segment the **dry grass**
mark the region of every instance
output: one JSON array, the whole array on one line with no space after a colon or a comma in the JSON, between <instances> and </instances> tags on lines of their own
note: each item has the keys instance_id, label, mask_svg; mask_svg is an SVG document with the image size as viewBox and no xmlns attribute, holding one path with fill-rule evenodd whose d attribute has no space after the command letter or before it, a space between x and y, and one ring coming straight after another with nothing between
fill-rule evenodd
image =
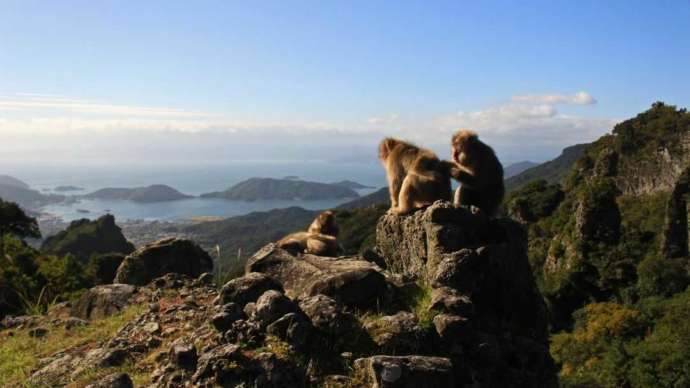
<instances>
[{"instance_id":1,"label":"dry grass","mask_svg":"<svg viewBox=\"0 0 690 388\"><path fill-rule=\"evenodd\" d=\"M11 330L0 331L0 387L26 386L26 381L30 374L38 365L39 359L50 356L60 350L80 347L86 351L109 339L122 327L128 322L144 311L145 307L141 305L132 305L117 314L107 318L90 322L88 326L74 328L68 331L63 327L48 327L48 332L43 338L33 338L28 335L29 329ZM113 373L116 369L109 369Z\"/></svg>"}]
</instances>

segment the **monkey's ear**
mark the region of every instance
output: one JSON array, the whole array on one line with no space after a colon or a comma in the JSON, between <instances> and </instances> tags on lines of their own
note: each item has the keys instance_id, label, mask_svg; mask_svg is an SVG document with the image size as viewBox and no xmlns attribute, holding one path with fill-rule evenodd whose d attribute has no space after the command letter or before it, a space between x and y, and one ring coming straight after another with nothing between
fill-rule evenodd
<instances>
[{"instance_id":1,"label":"monkey's ear","mask_svg":"<svg viewBox=\"0 0 690 388\"><path fill-rule=\"evenodd\" d=\"M394 140L390 138L386 138L381 141L381 142L379 146L379 160L383 160L387 159L388 155L390 152L391 146L391 142Z\"/></svg>"}]
</instances>

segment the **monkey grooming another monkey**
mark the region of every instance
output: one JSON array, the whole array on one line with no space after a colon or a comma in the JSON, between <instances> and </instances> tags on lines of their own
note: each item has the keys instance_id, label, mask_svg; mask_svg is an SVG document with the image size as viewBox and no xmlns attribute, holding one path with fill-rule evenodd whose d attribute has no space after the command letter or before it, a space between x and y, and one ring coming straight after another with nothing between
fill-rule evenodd
<instances>
[{"instance_id":1,"label":"monkey grooming another monkey","mask_svg":"<svg viewBox=\"0 0 690 388\"><path fill-rule=\"evenodd\" d=\"M491 147L479 140L475 132L467 130L460 130L452 138L452 158L458 169L453 171L453 177L462 184L457 190L453 202L455 206L473 206L478 208L488 216L493 216L500 206L504 195L503 167Z\"/></svg>"},{"instance_id":2,"label":"monkey grooming another monkey","mask_svg":"<svg viewBox=\"0 0 690 388\"><path fill-rule=\"evenodd\" d=\"M430 205L437 200L451 200L450 170L455 167L454 163L439 160L434 152L394 138L386 138L379 144L379 158L386 171L388 181L391 203L391 210L395 213L400 215L409 213L415 209Z\"/></svg>"},{"instance_id":3,"label":"monkey grooming another monkey","mask_svg":"<svg viewBox=\"0 0 690 388\"><path fill-rule=\"evenodd\" d=\"M338 246L336 238L339 229L335 223L335 214L331 211L326 211L319 214L306 232L296 232L286 236L277 242L277 246L290 251L306 253L322 256L336 256L338 252Z\"/></svg>"}]
</instances>

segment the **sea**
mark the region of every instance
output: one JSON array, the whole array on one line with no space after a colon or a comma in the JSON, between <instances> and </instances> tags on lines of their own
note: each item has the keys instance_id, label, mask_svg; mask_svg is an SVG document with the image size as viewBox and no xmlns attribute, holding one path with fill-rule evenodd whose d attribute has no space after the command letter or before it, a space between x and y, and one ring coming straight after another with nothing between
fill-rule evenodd
<instances>
[{"instance_id":1,"label":"sea","mask_svg":"<svg viewBox=\"0 0 690 388\"><path fill-rule=\"evenodd\" d=\"M155 184L166 184L185 194L197 196L204 193L224 190L235 184L252 177L281 178L291 176L304 180L328 183L344 180L351 180L373 188L358 190L358 194L366 195L385 185L385 174L380 165L373 163L281 162L243 161L218 164L154 166L67 166L61 165L43 166L14 166L0 172L19 179L45 194L53 193L56 186L77 186L83 190L57 193L67 195L85 194L105 187L137 187ZM251 213L295 206L313 210L331 208L354 199L348 198L332 200L283 200L237 201L198 197L183 200L149 203L140 203L122 200L95 200L79 199L45 206L39 210L47 216L54 217L66 222L82 218L95 218L108 213L112 214L119 220L173 221L206 218L223 218Z\"/></svg>"}]
</instances>

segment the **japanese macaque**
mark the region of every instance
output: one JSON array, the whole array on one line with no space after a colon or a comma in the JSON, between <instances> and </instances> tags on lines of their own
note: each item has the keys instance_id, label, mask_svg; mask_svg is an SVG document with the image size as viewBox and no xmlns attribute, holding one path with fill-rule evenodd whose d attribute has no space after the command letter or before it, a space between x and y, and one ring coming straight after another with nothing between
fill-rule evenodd
<instances>
[{"instance_id":1,"label":"japanese macaque","mask_svg":"<svg viewBox=\"0 0 690 388\"><path fill-rule=\"evenodd\" d=\"M454 167L454 163L439 160L434 152L394 138L386 138L379 144L379 159L386 170L391 202L391 211L400 215L409 213L415 209L430 205L437 200L451 200L450 170Z\"/></svg>"},{"instance_id":2,"label":"japanese macaque","mask_svg":"<svg viewBox=\"0 0 690 388\"><path fill-rule=\"evenodd\" d=\"M319 214L308 228L308 232L315 233L319 233L335 237L338 235L339 229L335 221L335 213L329 210L323 212Z\"/></svg>"},{"instance_id":3,"label":"japanese macaque","mask_svg":"<svg viewBox=\"0 0 690 388\"><path fill-rule=\"evenodd\" d=\"M277 242L277 246L284 249L295 252L308 253L321 256L336 256L339 249L336 238L339 229L335 223L335 214L331 211L326 211L319 214L309 227L308 231L296 232L288 235Z\"/></svg>"},{"instance_id":4,"label":"japanese macaque","mask_svg":"<svg viewBox=\"0 0 690 388\"><path fill-rule=\"evenodd\" d=\"M504 195L503 167L497 158L492 148L478 139L478 135L474 132L466 130L460 130L452 137L452 159L456 164L459 171L453 171L453 177L461 183L455 194L453 202L455 206L467 206L479 208L482 212L489 216L494 215L500 206Z\"/></svg>"}]
</instances>

